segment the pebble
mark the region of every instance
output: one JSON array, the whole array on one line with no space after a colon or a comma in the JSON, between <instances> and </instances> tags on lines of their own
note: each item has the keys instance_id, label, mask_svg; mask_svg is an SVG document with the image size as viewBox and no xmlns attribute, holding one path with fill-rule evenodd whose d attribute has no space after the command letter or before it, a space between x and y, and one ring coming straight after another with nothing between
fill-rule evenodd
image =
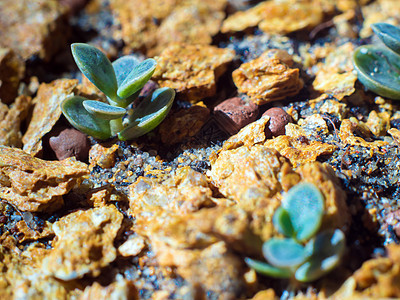
<instances>
[{"instance_id":1,"label":"pebble","mask_svg":"<svg viewBox=\"0 0 400 300\"><path fill-rule=\"evenodd\" d=\"M268 127L265 128L267 138L274 137L285 134L285 126L289 123L293 121L291 117L286 111L281 108L277 107L273 107L264 112L265 113L261 116L269 116L270 120L268 124Z\"/></svg>"},{"instance_id":2,"label":"pebble","mask_svg":"<svg viewBox=\"0 0 400 300\"><path fill-rule=\"evenodd\" d=\"M83 133L75 129L71 128L66 128L61 130L59 134L54 136L50 137L49 142L51 148L54 152L58 160L62 160L71 157L75 156L77 160L82 161L88 161L88 154L90 147L90 141L87 136Z\"/></svg>"},{"instance_id":3,"label":"pebble","mask_svg":"<svg viewBox=\"0 0 400 300\"><path fill-rule=\"evenodd\" d=\"M215 107L213 112L217 122L222 126L224 130L231 134L235 134L243 127L253 122L257 119L259 110L258 105L248 101L248 103L239 97L235 97L225 100L219 104Z\"/></svg>"}]
</instances>

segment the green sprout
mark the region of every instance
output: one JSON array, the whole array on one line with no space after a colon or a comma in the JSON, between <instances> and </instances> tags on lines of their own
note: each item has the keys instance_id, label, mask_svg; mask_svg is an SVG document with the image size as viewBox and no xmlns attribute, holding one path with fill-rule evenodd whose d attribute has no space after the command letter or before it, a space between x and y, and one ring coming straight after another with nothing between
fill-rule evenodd
<instances>
[{"instance_id":1,"label":"green sprout","mask_svg":"<svg viewBox=\"0 0 400 300\"><path fill-rule=\"evenodd\" d=\"M381 96L396 100L400 100L400 28L386 23L374 23L371 27L375 33L383 43L385 45L366 45L358 47L354 53L353 58L354 65L357 72L359 81L368 89L376 93Z\"/></svg>"},{"instance_id":2,"label":"green sprout","mask_svg":"<svg viewBox=\"0 0 400 300\"><path fill-rule=\"evenodd\" d=\"M308 282L316 280L334 268L339 262L345 247L345 237L342 231L338 229L335 230L331 229L323 231L317 234L322 222L322 217L324 213L324 200L323 196L317 187L310 183L300 183L289 190L282 202L282 206L278 208L273 217L273 223L276 229L281 233L287 237L283 238L272 238L264 243L262 249L263 254L268 263L266 263L249 258L245 258L245 262L259 273L276 278L293 278L299 282Z\"/></svg>"},{"instance_id":3,"label":"green sprout","mask_svg":"<svg viewBox=\"0 0 400 300\"><path fill-rule=\"evenodd\" d=\"M71 44L72 54L79 69L96 87L106 95L108 103L88 99L78 96L72 96L65 99L61 105L62 112L69 122L77 129L97 139L106 139L116 136L121 140L127 140L139 137L149 132L159 125L169 112L175 96L175 91L170 88L158 88L153 94L146 97L135 107L132 114L127 115L127 106L137 99L141 90L154 73L156 66L156 61L150 58L140 62L132 56L124 56L111 63L104 53L91 45L80 43Z\"/></svg>"}]
</instances>

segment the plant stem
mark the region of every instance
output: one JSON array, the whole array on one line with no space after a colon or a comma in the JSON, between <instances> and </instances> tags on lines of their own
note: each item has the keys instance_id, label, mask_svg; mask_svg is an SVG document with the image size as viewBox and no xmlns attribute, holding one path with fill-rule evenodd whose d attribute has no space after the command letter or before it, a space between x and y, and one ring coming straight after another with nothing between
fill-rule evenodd
<instances>
[{"instance_id":1,"label":"plant stem","mask_svg":"<svg viewBox=\"0 0 400 300\"><path fill-rule=\"evenodd\" d=\"M110 121L110 127L112 136L115 136L118 132L122 131L123 127L122 118L118 118L120 119L115 119Z\"/></svg>"}]
</instances>

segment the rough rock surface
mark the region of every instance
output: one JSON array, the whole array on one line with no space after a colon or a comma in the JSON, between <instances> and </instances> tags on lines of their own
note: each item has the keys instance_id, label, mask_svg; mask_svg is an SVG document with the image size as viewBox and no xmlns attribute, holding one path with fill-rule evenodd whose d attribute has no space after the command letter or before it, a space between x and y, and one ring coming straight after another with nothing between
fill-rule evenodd
<instances>
[{"instance_id":1,"label":"rough rock surface","mask_svg":"<svg viewBox=\"0 0 400 300\"><path fill-rule=\"evenodd\" d=\"M22 139L21 126L23 122L26 118L32 102L32 98L22 95L17 97L14 102L9 108L5 105L0 102L0 119L0 145L14 147L22 147Z\"/></svg>"},{"instance_id":2,"label":"rough rock surface","mask_svg":"<svg viewBox=\"0 0 400 300\"><path fill-rule=\"evenodd\" d=\"M37 155L42 149L42 137L51 130L62 114L60 106L61 102L66 98L77 93L78 80L60 79L48 84L44 83L40 85L37 95L33 100L35 104L33 112L33 116L30 122L27 130L22 139L24 145L23 150L33 155Z\"/></svg>"},{"instance_id":3,"label":"rough rock surface","mask_svg":"<svg viewBox=\"0 0 400 300\"><path fill-rule=\"evenodd\" d=\"M129 50L143 50L147 52L149 56L157 55L172 43L176 42L194 44L210 44L214 35L218 33L220 26L225 15L224 10L227 4L228 0L207 0L199 1L187 0L149 1L133 0L135 1L111 0L111 6L115 12L121 24L121 32L117 33L122 37Z\"/></svg>"},{"instance_id":4,"label":"rough rock surface","mask_svg":"<svg viewBox=\"0 0 400 300\"><path fill-rule=\"evenodd\" d=\"M264 53L258 58L243 64L236 70L232 74L233 80L238 89L239 92L247 94L253 102L259 105L265 104L270 102L284 99L288 97L296 95L303 87L303 82L299 76L299 69L289 67L294 62L289 58L287 53L281 50L271 50Z\"/></svg>"},{"instance_id":5,"label":"rough rock surface","mask_svg":"<svg viewBox=\"0 0 400 300\"><path fill-rule=\"evenodd\" d=\"M11 203L23 211L53 211L59 208L63 205L63 200L62 195L66 194L83 176L88 174L88 169L86 164L78 162L74 159L67 159L63 161L47 161L35 158L20 149L0 146L0 197Z\"/></svg>"},{"instance_id":6,"label":"rough rock surface","mask_svg":"<svg viewBox=\"0 0 400 300\"><path fill-rule=\"evenodd\" d=\"M258 26L262 31L269 33L276 33L283 34L288 33L302 29L313 27L319 24L323 18L323 7L319 1L303 1L299 2L295 1L284 1L275 0L271 1L264 1L256 6L245 11L241 11L234 14L227 18L223 23L221 30L222 33L242 31L250 27Z\"/></svg>"},{"instance_id":7,"label":"rough rock surface","mask_svg":"<svg viewBox=\"0 0 400 300\"><path fill-rule=\"evenodd\" d=\"M0 3L0 36L2 37L0 41L0 46L13 49L26 60L36 55L42 59L47 61L67 43L68 29L67 22L66 16L67 10L54 0L35 1L25 0L16 1L10 0L2 0Z\"/></svg>"},{"instance_id":8,"label":"rough rock surface","mask_svg":"<svg viewBox=\"0 0 400 300\"><path fill-rule=\"evenodd\" d=\"M90 142L87 135L73 128L65 128L56 136L51 136L49 140L50 147L53 149L58 160L62 160L70 157L74 157L80 161L87 161L90 147Z\"/></svg>"},{"instance_id":9,"label":"rough rock surface","mask_svg":"<svg viewBox=\"0 0 400 300\"><path fill-rule=\"evenodd\" d=\"M0 48L0 99L2 103L7 104L12 103L18 94L18 89L20 82L24 75L25 69L25 64L21 57L13 50L9 48Z\"/></svg>"},{"instance_id":10,"label":"rough rock surface","mask_svg":"<svg viewBox=\"0 0 400 300\"><path fill-rule=\"evenodd\" d=\"M100 275L100 269L106 266L116 259L117 253L113 243L121 224L123 217L121 213L112 205L90 209L85 211L81 210L70 214L62 218L53 225L54 231L57 237L57 241L54 245L54 248L48 256L44 259L42 268L44 273L65 281L83 277L86 273L95 276Z\"/></svg>"},{"instance_id":11,"label":"rough rock surface","mask_svg":"<svg viewBox=\"0 0 400 300\"><path fill-rule=\"evenodd\" d=\"M227 49L218 48L214 46L202 45L178 44L173 44L164 50L156 59L158 64L155 72L152 78L162 87L170 87L175 89L178 93L178 97L191 102L195 102L204 98L214 96L216 92L216 83L218 79L226 70L227 64L233 60L234 56L234 51Z\"/></svg>"},{"instance_id":12,"label":"rough rock surface","mask_svg":"<svg viewBox=\"0 0 400 300\"><path fill-rule=\"evenodd\" d=\"M233 98L227 99L222 102L216 106L213 110L213 114L216 120L222 128L230 134L235 134L242 128L257 119L259 110L258 106L251 102L247 102L239 97L235 97Z\"/></svg>"}]
</instances>

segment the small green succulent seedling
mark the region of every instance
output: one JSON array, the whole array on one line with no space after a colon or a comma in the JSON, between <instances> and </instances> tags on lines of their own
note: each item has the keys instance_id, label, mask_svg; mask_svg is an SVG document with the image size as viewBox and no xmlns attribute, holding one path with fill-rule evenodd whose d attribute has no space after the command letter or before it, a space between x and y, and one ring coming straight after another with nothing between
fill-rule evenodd
<instances>
[{"instance_id":1,"label":"small green succulent seedling","mask_svg":"<svg viewBox=\"0 0 400 300\"><path fill-rule=\"evenodd\" d=\"M400 100L400 28L386 23L376 23L371 26L376 34L383 43L383 45L365 45L357 48L353 55L353 60L355 68L358 74L358 79L365 87L381 96L396 100Z\"/></svg>"},{"instance_id":2,"label":"small green succulent seedling","mask_svg":"<svg viewBox=\"0 0 400 300\"><path fill-rule=\"evenodd\" d=\"M300 282L309 282L317 279L335 267L340 260L345 246L345 238L342 230L327 230L316 234L321 226L322 217L324 212L324 200L323 196L317 187L310 183L302 183L295 186L289 190L282 202L282 206L278 208L273 217L273 223L276 229L281 233L287 237L283 238L272 238L264 243L262 248L263 254L268 263L266 263L248 258L245 259L247 264L258 272L262 274L277 278L292 278Z\"/></svg>"},{"instance_id":3,"label":"small green succulent seedling","mask_svg":"<svg viewBox=\"0 0 400 300\"><path fill-rule=\"evenodd\" d=\"M132 56L124 56L111 63L107 57L98 49L87 44L76 43L71 45L73 57L79 69L96 87L106 95L108 103L88 99L78 96L67 97L61 104L61 108L64 115L75 128L98 139L106 139L116 136L121 140L129 140L145 134L154 129L167 115L172 105L176 92L170 88L162 88L155 90L153 94L144 99L134 108L133 113L128 116L126 107L138 98L141 90L146 83L150 79L156 68L156 61L150 58L140 62Z\"/></svg>"}]
</instances>

